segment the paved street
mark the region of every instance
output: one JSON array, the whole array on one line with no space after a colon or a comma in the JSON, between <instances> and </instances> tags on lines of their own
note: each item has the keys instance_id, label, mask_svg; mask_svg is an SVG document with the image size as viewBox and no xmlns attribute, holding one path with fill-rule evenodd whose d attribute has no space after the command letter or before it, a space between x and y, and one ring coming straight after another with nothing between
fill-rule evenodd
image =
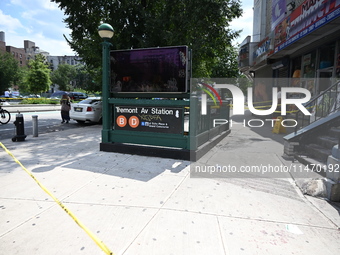
<instances>
[{"instance_id":1,"label":"paved street","mask_svg":"<svg viewBox=\"0 0 340 255\"><path fill-rule=\"evenodd\" d=\"M28 136L25 142L1 141L15 157L101 240L105 243L114 254L134 255L139 254L184 254L212 254L216 255L233 254L323 254L332 255L340 253L340 220L338 207L322 199L304 196L294 182L294 176L286 173L266 177L246 175L235 178L221 174L196 176L190 169L190 162L170 159L103 152L99 151L101 125L79 127L76 134L73 129L42 134L35 138ZM85 232L35 182L4 150L0 148L0 238L0 254L35 254L39 255L52 254L105 254ZM279 166L300 165L282 159L282 134L272 134L269 127L261 131L235 124L230 134L196 164L241 166L267 164Z\"/></svg>"},{"instance_id":2,"label":"paved street","mask_svg":"<svg viewBox=\"0 0 340 255\"><path fill-rule=\"evenodd\" d=\"M5 108L11 111L11 119L9 123L5 124L0 124L0 141L7 139L11 139L16 133L16 128L13 122L16 120L17 110L23 115L24 119L25 134L29 136L33 134L32 116L38 116L38 132L39 134L64 130L69 129L80 128L86 126L93 125L97 125L92 123L79 124L75 121L71 120L69 124L61 124L60 110L54 110L61 107L56 108L55 106L47 106L49 107L41 106L21 107L16 107L14 106Z\"/></svg>"}]
</instances>

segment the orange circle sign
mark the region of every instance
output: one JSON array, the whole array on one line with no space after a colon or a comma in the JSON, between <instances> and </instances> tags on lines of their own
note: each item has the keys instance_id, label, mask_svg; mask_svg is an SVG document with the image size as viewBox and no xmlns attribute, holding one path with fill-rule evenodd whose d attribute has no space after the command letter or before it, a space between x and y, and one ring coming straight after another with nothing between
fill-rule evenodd
<instances>
[{"instance_id":1,"label":"orange circle sign","mask_svg":"<svg viewBox=\"0 0 340 255\"><path fill-rule=\"evenodd\" d=\"M127 123L127 120L125 116L121 115L117 117L116 122L119 127L125 127Z\"/></svg>"},{"instance_id":2,"label":"orange circle sign","mask_svg":"<svg viewBox=\"0 0 340 255\"><path fill-rule=\"evenodd\" d=\"M129 119L129 123L130 127L134 128L138 127L140 122L138 118L139 117L133 116L132 115Z\"/></svg>"}]
</instances>

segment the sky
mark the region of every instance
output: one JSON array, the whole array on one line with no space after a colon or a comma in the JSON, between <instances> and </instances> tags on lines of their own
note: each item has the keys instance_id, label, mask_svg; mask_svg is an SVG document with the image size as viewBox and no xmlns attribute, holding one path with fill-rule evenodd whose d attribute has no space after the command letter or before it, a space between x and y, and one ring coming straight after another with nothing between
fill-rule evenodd
<instances>
[{"instance_id":1,"label":"sky","mask_svg":"<svg viewBox=\"0 0 340 255\"><path fill-rule=\"evenodd\" d=\"M69 34L71 34L71 30L67 28L63 20L65 17L63 11L58 8L57 4L49 2L51 0L0 0L0 31L5 32L5 37L6 45L18 48L24 48L24 40L34 41L36 46L43 50L49 52L52 56L75 55L74 53L67 43L63 35L69 38ZM235 30L243 29L241 35L234 43L234 45L243 41L245 37L252 34L253 0L241 0L244 14L241 18L234 20L231 24L231 28Z\"/></svg>"},{"instance_id":2,"label":"sky","mask_svg":"<svg viewBox=\"0 0 340 255\"><path fill-rule=\"evenodd\" d=\"M240 37L236 39L233 43L236 47L237 42L239 44L243 42L243 41L248 35L252 36L253 24L253 6L254 0L241 0L242 7L243 11L243 15L239 18L232 21L230 25L231 28L235 30L242 30Z\"/></svg>"}]
</instances>

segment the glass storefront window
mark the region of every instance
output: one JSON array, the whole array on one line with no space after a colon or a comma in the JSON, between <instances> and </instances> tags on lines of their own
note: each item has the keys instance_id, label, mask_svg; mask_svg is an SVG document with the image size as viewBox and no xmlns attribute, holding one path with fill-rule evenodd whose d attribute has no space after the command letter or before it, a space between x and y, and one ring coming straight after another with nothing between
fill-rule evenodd
<instances>
[{"instance_id":1,"label":"glass storefront window","mask_svg":"<svg viewBox=\"0 0 340 255\"><path fill-rule=\"evenodd\" d=\"M292 68L292 73L291 77L293 78L292 81L291 86L296 87L300 87L301 69L301 56L294 59L293 58L292 64L293 70Z\"/></svg>"},{"instance_id":2,"label":"glass storefront window","mask_svg":"<svg viewBox=\"0 0 340 255\"><path fill-rule=\"evenodd\" d=\"M315 77L316 63L316 51L313 51L313 52L306 54L303 57L303 74L303 78L313 78Z\"/></svg>"},{"instance_id":3,"label":"glass storefront window","mask_svg":"<svg viewBox=\"0 0 340 255\"><path fill-rule=\"evenodd\" d=\"M303 55L302 60L303 71L302 80L302 87L308 89L311 93L312 96L314 96L315 92L315 79L314 79L316 76L316 51L314 51L307 54Z\"/></svg>"},{"instance_id":4,"label":"glass storefront window","mask_svg":"<svg viewBox=\"0 0 340 255\"><path fill-rule=\"evenodd\" d=\"M323 69L325 68L332 67L334 64L335 47L335 43L332 43L332 44L325 46L320 49L320 56L319 69Z\"/></svg>"},{"instance_id":5,"label":"glass storefront window","mask_svg":"<svg viewBox=\"0 0 340 255\"><path fill-rule=\"evenodd\" d=\"M336 46L335 42L328 45L326 45L320 48L319 53L319 60L320 58L318 65L319 69L317 71L317 80L316 93L317 95L328 89L332 84L333 83L332 81L334 66L335 50Z\"/></svg>"}]
</instances>

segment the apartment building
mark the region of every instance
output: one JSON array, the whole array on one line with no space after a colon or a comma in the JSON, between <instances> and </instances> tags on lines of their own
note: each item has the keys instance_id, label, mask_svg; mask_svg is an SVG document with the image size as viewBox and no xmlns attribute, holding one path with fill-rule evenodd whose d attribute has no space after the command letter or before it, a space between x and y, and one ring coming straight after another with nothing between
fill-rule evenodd
<instances>
[{"instance_id":1,"label":"apartment building","mask_svg":"<svg viewBox=\"0 0 340 255\"><path fill-rule=\"evenodd\" d=\"M24 48L18 48L11 46L6 46L5 36L5 32L0 31L0 52L8 52L12 54L16 60L18 60L20 66L26 66L30 60L35 59L36 54L41 54L44 56L52 71L56 70L60 64L64 64L75 65L82 63L80 58L76 56L50 56L49 52L43 50L36 46L35 42L28 40L24 40ZM57 85L52 85L49 91L53 92L57 89ZM71 82L74 83L76 82Z\"/></svg>"},{"instance_id":2,"label":"apartment building","mask_svg":"<svg viewBox=\"0 0 340 255\"><path fill-rule=\"evenodd\" d=\"M27 59L27 63L30 60L35 58L35 55L41 54L42 55L46 58L49 56L49 52L42 50L37 46L34 44L36 43L28 40L24 40L24 49L26 53Z\"/></svg>"},{"instance_id":3,"label":"apartment building","mask_svg":"<svg viewBox=\"0 0 340 255\"><path fill-rule=\"evenodd\" d=\"M5 37L5 33L2 31L0 31L0 52L8 52L14 56L14 57L18 62L20 66L25 66L27 62L26 61L26 57L25 50L21 48L17 48L12 46L6 46Z\"/></svg>"},{"instance_id":4,"label":"apartment building","mask_svg":"<svg viewBox=\"0 0 340 255\"><path fill-rule=\"evenodd\" d=\"M13 55L13 56L18 62L20 67L25 66L26 66L27 62L26 59L26 55L25 50L21 48L17 48L12 46L6 46L6 51Z\"/></svg>"},{"instance_id":5,"label":"apartment building","mask_svg":"<svg viewBox=\"0 0 340 255\"><path fill-rule=\"evenodd\" d=\"M76 56L68 56L64 55L66 56L48 56L47 59L48 62L52 71L56 70L57 69L59 64L65 64L74 65L72 66L82 63L80 58Z\"/></svg>"}]
</instances>

